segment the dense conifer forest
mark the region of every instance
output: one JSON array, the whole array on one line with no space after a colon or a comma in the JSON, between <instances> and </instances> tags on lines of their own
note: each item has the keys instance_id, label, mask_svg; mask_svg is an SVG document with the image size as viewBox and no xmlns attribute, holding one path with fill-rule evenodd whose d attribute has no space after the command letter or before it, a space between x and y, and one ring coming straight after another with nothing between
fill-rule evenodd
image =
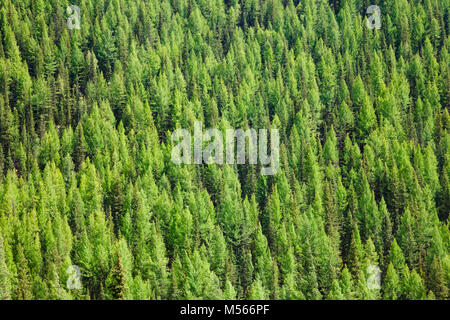
<instances>
[{"instance_id":1,"label":"dense conifer forest","mask_svg":"<svg viewBox=\"0 0 450 320\"><path fill-rule=\"evenodd\" d=\"M450 284L450 37L449 0L0 0L0 299L433 299L448 300ZM172 133L176 128L192 129L195 121L201 121L204 128L278 129L280 134L280 168L275 175L260 175L260 165L176 164L171 161ZM367 7L378 4L381 15L381 28L369 29ZM80 7L80 28L69 28L67 6ZM80 277L75 286L71 285L75 271L79 267ZM380 285L370 285L380 270Z\"/></svg>"}]
</instances>

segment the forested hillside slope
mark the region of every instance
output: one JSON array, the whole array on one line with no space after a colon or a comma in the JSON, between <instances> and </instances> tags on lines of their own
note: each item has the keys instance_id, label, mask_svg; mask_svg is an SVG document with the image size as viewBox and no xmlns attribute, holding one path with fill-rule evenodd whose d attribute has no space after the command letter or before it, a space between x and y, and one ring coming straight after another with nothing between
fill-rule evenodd
<instances>
[{"instance_id":1,"label":"forested hillside slope","mask_svg":"<svg viewBox=\"0 0 450 320\"><path fill-rule=\"evenodd\" d=\"M450 114L450 73L449 0L299 0L72 0L0 0L0 299L448 299L450 282ZM204 128L278 128L280 133L280 171L271 176L260 175L260 165L175 165L171 160L171 133L177 128L192 129L195 120L201 120ZM366 8L374 3L381 8L381 29L368 29ZM66 8L71 5L80 6L80 29L68 28ZM81 270L81 288L70 288L70 284L74 264ZM369 285L377 265L381 271L381 288Z\"/></svg>"}]
</instances>

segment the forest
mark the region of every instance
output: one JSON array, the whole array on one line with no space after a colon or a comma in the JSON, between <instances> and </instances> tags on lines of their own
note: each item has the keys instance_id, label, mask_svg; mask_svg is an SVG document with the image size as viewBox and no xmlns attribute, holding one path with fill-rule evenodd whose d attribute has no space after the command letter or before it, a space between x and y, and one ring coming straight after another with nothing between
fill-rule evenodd
<instances>
[{"instance_id":1,"label":"forest","mask_svg":"<svg viewBox=\"0 0 450 320\"><path fill-rule=\"evenodd\" d=\"M448 300L450 283L450 4L445 0L0 0L0 300L217 300L289 300ZM179 128L191 130L199 120L204 129L279 129L279 170L273 175L261 175L261 164L177 164L171 161L172 133ZM368 6L380 7L380 28L368 28ZM79 8L79 26L68 23L78 11L68 9L71 5Z\"/></svg>"}]
</instances>

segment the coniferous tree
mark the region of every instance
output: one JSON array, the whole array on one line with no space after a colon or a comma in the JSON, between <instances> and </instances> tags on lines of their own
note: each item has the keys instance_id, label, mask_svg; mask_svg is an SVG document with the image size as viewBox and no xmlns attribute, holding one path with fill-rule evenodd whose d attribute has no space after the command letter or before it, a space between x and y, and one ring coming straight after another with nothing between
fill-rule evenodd
<instances>
[{"instance_id":1,"label":"coniferous tree","mask_svg":"<svg viewBox=\"0 0 450 320\"><path fill-rule=\"evenodd\" d=\"M10 273L7 266L6 261L6 257L4 249L4 240L0 232L0 300L10 300L11 298L11 286Z\"/></svg>"},{"instance_id":2,"label":"coniferous tree","mask_svg":"<svg viewBox=\"0 0 450 320\"><path fill-rule=\"evenodd\" d=\"M0 299L447 299L450 273L448 216L450 204L449 54L447 1L385 1L378 4L383 12L381 29L371 31L366 25L368 1L201 1L197 0L150 2L141 0L81 1L81 29L71 29L63 1L28 1L10 0L0 3ZM194 137L195 121L202 122L202 133L216 128L214 142L226 137L226 129L256 130L279 129L279 150L272 150L269 138L267 154L280 155L276 174L265 176L261 170L275 163L263 163L258 149L257 164L249 164L249 139L245 138L246 163L206 163L203 158L208 142L202 137L202 162L176 164L171 157L177 142L171 139L178 128L189 133L192 160L198 143ZM82 289L67 289L67 267L79 266ZM369 285L376 266L382 271L381 291ZM265 147L258 138L257 149Z\"/></svg>"}]
</instances>

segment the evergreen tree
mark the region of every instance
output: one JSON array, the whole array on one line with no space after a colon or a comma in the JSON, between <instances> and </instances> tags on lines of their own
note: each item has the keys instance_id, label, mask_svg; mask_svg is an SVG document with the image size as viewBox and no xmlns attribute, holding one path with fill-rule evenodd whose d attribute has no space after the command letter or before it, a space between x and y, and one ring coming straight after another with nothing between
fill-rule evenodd
<instances>
[{"instance_id":1,"label":"evergreen tree","mask_svg":"<svg viewBox=\"0 0 450 320\"><path fill-rule=\"evenodd\" d=\"M0 300L10 300L11 298L11 286L10 273L7 266L6 261L6 257L4 249L4 240L0 232Z\"/></svg>"}]
</instances>

